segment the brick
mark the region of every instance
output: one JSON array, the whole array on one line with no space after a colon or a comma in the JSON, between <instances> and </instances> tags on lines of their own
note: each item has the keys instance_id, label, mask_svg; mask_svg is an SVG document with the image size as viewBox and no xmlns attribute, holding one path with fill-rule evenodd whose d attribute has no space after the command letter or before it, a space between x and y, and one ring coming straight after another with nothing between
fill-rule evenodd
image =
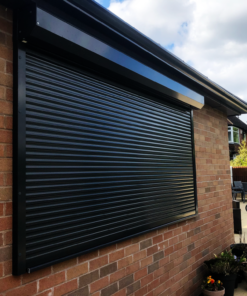
<instances>
[{"instance_id":1,"label":"brick","mask_svg":"<svg viewBox=\"0 0 247 296\"><path fill-rule=\"evenodd\" d=\"M0 246L1 248L4 244L4 233L0 233Z\"/></svg>"},{"instance_id":2,"label":"brick","mask_svg":"<svg viewBox=\"0 0 247 296\"><path fill-rule=\"evenodd\" d=\"M13 184L13 182L12 175L13 177L12 173L5 173L5 186L12 186Z\"/></svg>"},{"instance_id":3,"label":"brick","mask_svg":"<svg viewBox=\"0 0 247 296\"><path fill-rule=\"evenodd\" d=\"M186 253L183 257L183 261L189 260L191 257L191 253L190 252Z\"/></svg>"},{"instance_id":4,"label":"brick","mask_svg":"<svg viewBox=\"0 0 247 296\"><path fill-rule=\"evenodd\" d=\"M121 279L126 276L126 270L124 269L122 269L110 275L110 283L112 283Z\"/></svg>"},{"instance_id":5,"label":"brick","mask_svg":"<svg viewBox=\"0 0 247 296\"><path fill-rule=\"evenodd\" d=\"M125 248L130 245L132 244L132 239L128 239L130 240L125 240L121 242L117 243L117 249Z\"/></svg>"},{"instance_id":6,"label":"brick","mask_svg":"<svg viewBox=\"0 0 247 296\"><path fill-rule=\"evenodd\" d=\"M153 273L150 274L140 280L141 284L141 287L145 286L152 281L153 281Z\"/></svg>"},{"instance_id":7,"label":"brick","mask_svg":"<svg viewBox=\"0 0 247 296\"><path fill-rule=\"evenodd\" d=\"M99 279L99 270L96 270L92 272L82 276L79 279L79 287L82 287L87 285Z\"/></svg>"},{"instance_id":8,"label":"brick","mask_svg":"<svg viewBox=\"0 0 247 296\"><path fill-rule=\"evenodd\" d=\"M142 278L148 274L148 272L147 268L144 268L138 271L134 274L134 280L136 281Z\"/></svg>"},{"instance_id":9,"label":"brick","mask_svg":"<svg viewBox=\"0 0 247 296\"><path fill-rule=\"evenodd\" d=\"M2 144L0 144L0 157L4 157L5 153L5 146Z\"/></svg>"},{"instance_id":10,"label":"brick","mask_svg":"<svg viewBox=\"0 0 247 296\"><path fill-rule=\"evenodd\" d=\"M116 250L117 246L118 245L112 245L110 246L109 246L99 250L99 254L100 256L108 254Z\"/></svg>"},{"instance_id":11,"label":"brick","mask_svg":"<svg viewBox=\"0 0 247 296\"><path fill-rule=\"evenodd\" d=\"M108 296L112 295L116 292L118 291L118 287L117 283L115 283L106 288L101 291L101 296Z\"/></svg>"},{"instance_id":12,"label":"brick","mask_svg":"<svg viewBox=\"0 0 247 296\"><path fill-rule=\"evenodd\" d=\"M6 91L6 100L9 101L13 101L13 90L11 88L7 88Z\"/></svg>"},{"instance_id":13,"label":"brick","mask_svg":"<svg viewBox=\"0 0 247 296\"><path fill-rule=\"evenodd\" d=\"M11 34L12 34L13 31L13 27L12 22L9 21L5 19L1 18L0 19L0 25L1 31Z\"/></svg>"},{"instance_id":14,"label":"brick","mask_svg":"<svg viewBox=\"0 0 247 296\"><path fill-rule=\"evenodd\" d=\"M126 296L126 288L123 289L119 291L112 295L115 296Z\"/></svg>"},{"instance_id":15,"label":"brick","mask_svg":"<svg viewBox=\"0 0 247 296\"><path fill-rule=\"evenodd\" d=\"M139 289L140 289L140 281L138 281L136 282L131 285L127 287L127 291L126 295L129 295L133 293Z\"/></svg>"},{"instance_id":16,"label":"brick","mask_svg":"<svg viewBox=\"0 0 247 296\"><path fill-rule=\"evenodd\" d=\"M52 294L52 289L48 289L50 290L47 290L36 295L37 296L51 296Z\"/></svg>"},{"instance_id":17,"label":"brick","mask_svg":"<svg viewBox=\"0 0 247 296\"><path fill-rule=\"evenodd\" d=\"M3 217L5 218L0 218L0 231L8 230L12 228L12 217Z\"/></svg>"},{"instance_id":18,"label":"brick","mask_svg":"<svg viewBox=\"0 0 247 296\"><path fill-rule=\"evenodd\" d=\"M5 60L0 58L0 72L5 72L6 62Z\"/></svg>"},{"instance_id":19,"label":"brick","mask_svg":"<svg viewBox=\"0 0 247 296\"><path fill-rule=\"evenodd\" d=\"M79 256L78 259L79 263L85 262L93 259L98 257L99 253L98 249L97 251L92 252Z\"/></svg>"},{"instance_id":20,"label":"brick","mask_svg":"<svg viewBox=\"0 0 247 296\"><path fill-rule=\"evenodd\" d=\"M22 282L22 284L25 284L31 282L35 280L40 279L51 274L51 267L47 267L49 268L46 268L36 271L32 273L28 274L27 273L23 275Z\"/></svg>"},{"instance_id":21,"label":"brick","mask_svg":"<svg viewBox=\"0 0 247 296\"><path fill-rule=\"evenodd\" d=\"M74 259L67 260L57 264L53 265L53 272L56 273L63 270L76 265L77 263L77 258L72 258Z\"/></svg>"},{"instance_id":22,"label":"brick","mask_svg":"<svg viewBox=\"0 0 247 296\"><path fill-rule=\"evenodd\" d=\"M0 72L0 84L8 87L13 87L13 79L12 75L7 74L3 73ZM0 51L1 53L1 48Z\"/></svg>"},{"instance_id":23,"label":"brick","mask_svg":"<svg viewBox=\"0 0 247 296\"><path fill-rule=\"evenodd\" d=\"M1 278L0 281L0 292L4 292L8 290L12 289L19 286L20 284L21 286L21 277L17 276L19 277L8 276L8 277Z\"/></svg>"},{"instance_id":24,"label":"brick","mask_svg":"<svg viewBox=\"0 0 247 296\"><path fill-rule=\"evenodd\" d=\"M9 115L13 115L13 103L9 101L0 101L0 114ZM1 72L0 74L1 76Z\"/></svg>"},{"instance_id":25,"label":"brick","mask_svg":"<svg viewBox=\"0 0 247 296\"><path fill-rule=\"evenodd\" d=\"M109 262L113 262L123 258L124 256L124 249L120 250L119 250L110 254L109 255Z\"/></svg>"},{"instance_id":26,"label":"brick","mask_svg":"<svg viewBox=\"0 0 247 296\"><path fill-rule=\"evenodd\" d=\"M145 258L147 255L146 254L146 250L143 250L137 253L133 254L133 262L138 261L141 259Z\"/></svg>"},{"instance_id":27,"label":"brick","mask_svg":"<svg viewBox=\"0 0 247 296\"><path fill-rule=\"evenodd\" d=\"M8 261L8 260L12 259L12 248L9 246L7 247L0 248L0 262Z\"/></svg>"},{"instance_id":28,"label":"brick","mask_svg":"<svg viewBox=\"0 0 247 296\"><path fill-rule=\"evenodd\" d=\"M4 273L4 277L5 276L12 274L12 261L10 260L11 261L7 261L3 262Z\"/></svg>"},{"instance_id":29,"label":"brick","mask_svg":"<svg viewBox=\"0 0 247 296\"><path fill-rule=\"evenodd\" d=\"M89 268L88 267L88 262L85 262L85 263L78 265L74 266L71 268L67 270L67 279L69 280L73 278L77 277L88 272Z\"/></svg>"},{"instance_id":30,"label":"brick","mask_svg":"<svg viewBox=\"0 0 247 296\"><path fill-rule=\"evenodd\" d=\"M157 244L163 241L163 235L159 235L153 238L153 244Z\"/></svg>"},{"instance_id":31,"label":"brick","mask_svg":"<svg viewBox=\"0 0 247 296\"><path fill-rule=\"evenodd\" d=\"M127 256L135 253L139 251L139 244L136 244L132 245L128 247L126 247L125 252L125 256Z\"/></svg>"},{"instance_id":32,"label":"brick","mask_svg":"<svg viewBox=\"0 0 247 296\"><path fill-rule=\"evenodd\" d=\"M141 261L141 268L146 267L144 266L150 265L153 261L153 256L150 256L142 260Z\"/></svg>"},{"instance_id":33,"label":"brick","mask_svg":"<svg viewBox=\"0 0 247 296\"><path fill-rule=\"evenodd\" d=\"M12 215L13 211L13 206L12 202L6 202L5 205L5 215L7 216Z\"/></svg>"},{"instance_id":34,"label":"brick","mask_svg":"<svg viewBox=\"0 0 247 296\"><path fill-rule=\"evenodd\" d=\"M7 60L6 67L6 73L13 75L13 63L12 62L8 62Z\"/></svg>"},{"instance_id":35,"label":"brick","mask_svg":"<svg viewBox=\"0 0 247 296\"><path fill-rule=\"evenodd\" d=\"M172 246L168 248L165 250L165 256L167 256L173 253L174 247Z\"/></svg>"},{"instance_id":36,"label":"brick","mask_svg":"<svg viewBox=\"0 0 247 296\"><path fill-rule=\"evenodd\" d=\"M164 251L161 251L153 255L153 260L154 262L159 260L163 258L164 258Z\"/></svg>"},{"instance_id":37,"label":"brick","mask_svg":"<svg viewBox=\"0 0 247 296\"><path fill-rule=\"evenodd\" d=\"M12 130L13 128L13 117L7 116L5 116L5 128L8 129Z\"/></svg>"},{"instance_id":38,"label":"brick","mask_svg":"<svg viewBox=\"0 0 247 296\"><path fill-rule=\"evenodd\" d=\"M189 245L188 248L188 252L192 251L195 247L194 243L193 243Z\"/></svg>"},{"instance_id":39,"label":"brick","mask_svg":"<svg viewBox=\"0 0 247 296\"><path fill-rule=\"evenodd\" d=\"M0 45L0 57L7 60L12 61L13 59L13 50L12 50L9 48L3 45Z\"/></svg>"},{"instance_id":40,"label":"brick","mask_svg":"<svg viewBox=\"0 0 247 296\"><path fill-rule=\"evenodd\" d=\"M95 282L94 281L91 285L90 283L90 293L96 292L97 291L109 285L109 277L107 276L105 277L100 279Z\"/></svg>"},{"instance_id":41,"label":"brick","mask_svg":"<svg viewBox=\"0 0 247 296\"><path fill-rule=\"evenodd\" d=\"M100 257L91 261L90 262L90 271L92 271L101 267L107 264L108 264L108 256L102 256L104 257Z\"/></svg>"},{"instance_id":42,"label":"brick","mask_svg":"<svg viewBox=\"0 0 247 296\"><path fill-rule=\"evenodd\" d=\"M9 232L5 232L4 235L4 245L11 245L12 243L12 231L7 231Z\"/></svg>"},{"instance_id":43,"label":"brick","mask_svg":"<svg viewBox=\"0 0 247 296\"><path fill-rule=\"evenodd\" d=\"M149 256L157 252L158 250L158 246L156 245L147 249L147 256Z\"/></svg>"},{"instance_id":44,"label":"brick","mask_svg":"<svg viewBox=\"0 0 247 296\"><path fill-rule=\"evenodd\" d=\"M5 120L4 115L0 115L0 127L1 129L5 128Z\"/></svg>"},{"instance_id":45,"label":"brick","mask_svg":"<svg viewBox=\"0 0 247 296\"><path fill-rule=\"evenodd\" d=\"M126 275L132 274L133 273L137 271L138 269L139 271L139 266L140 268L139 263L140 262L135 262L135 263L126 267Z\"/></svg>"},{"instance_id":46,"label":"brick","mask_svg":"<svg viewBox=\"0 0 247 296\"><path fill-rule=\"evenodd\" d=\"M2 203L0 203L0 216L3 216L4 212L4 204Z\"/></svg>"},{"instance_id":47,"label":"brick","mask_svg":"<svg viewBox=\"0 0 247 296\"><path fill-rule=\"evenodd\" d=\"M5 147L5 151L6 157L12 157L13 156L13 152L12 145L6 145Z\"/></svg>"},{"instance_id":48,"label":"brick","mask_svg":"<svg viewBox=\"0 0 247 296\"><path fill-rule=\"evenodd\" d=\"M39 291L42 291L48 289L61 283L65 281L65 272L63 271L64 272L57 273L53 275L51 275L47 277L40 280L39 281Z\"/></svg>"},{"instance_id":49,"label":"brick","mask_svg":"<svg viewBox=\"0 0 247 296\"><path fill-rule=\"evenodd\" d=\"M88 287L84 287L77 290L73 292L68 294L68 296L89 296L89 287L87 286Z\"/></svg>"},{"instance_id":50,"label":"brick","mask_svg":"<svg viewBox=\"0 0 247 296\"><path fill-rule=\"evenodd\" d=\"M0 163L1 171L4 172L12 172L12 159L4 158L5 159L0 159Z\"/></svg>"},{"instance_id":51,"label":"brick","mask_svg":"<svg viewBox=\"0 0 247 296\"><path fill-rule=\"evenodd\" d=\"M4 182L5 184L4 178L4 174L2 173L0 173L0 186L4 186L5 185Z\"/></svg>"},{"instance_id":52,"label":"brick","mask_svg":"<svg viewBox=\"0 0 247 296\"><path fill-rule=\"evenodd\" d=\"M146 249L147 248L151 246L152 244L152 240L150 239L147 240L142 242L140 242L140 250Z\"/></svg>"},{"instance_id":53,"label":"brick","mask_svg":"<svg viewBox=\"0 0 247 296\"><path fill-rule=\"evenodd\" d=\"M117 262L115 262L113 263L108 265L101 268L100 271L100 277L103 277L116 271L117 269Z\"/></svg>"},{"instance_id":54,"label":"brick","mask_svg":"<svg viewBox=\"0 0 247 296\"><path fill-rule=\"evenodd\" d=\"M0 277L3 277L4 275L4 270L3 263L0 263Z\"/></svg>"},{"instance_id":55,"label":"brick","mask_svg":"<svg viewBox=\"0 0 247 296\"><path fill-rule=\"evenodd\" d=\"M133 261L133 257L131 256L127 256L129 257L126 257L122 259L117 262L118 264L118 269L122 269L122 268L127 266L130 265Z\"/></svg>"},{"instance_id":56,"label":"brick","mask_svg":"<svg viewBox=\"0 0 247 296\"><path fill-rule=\"evenodd\" d=\"M33 283L28 284L24 286L21 286L15 289L9 291L4 295L9 296L32 296L37 293L37 282L33 282Z\"/></svg>"},{"instance_id":57,"label":"brick","mask_svg":"<svg viewBox=\"0 0 247 296\"><path fill-rule=\"evenodd\" d=\"M159 262L158 261L152 264L153 265L148 266L148 274L152 273L153 272L159 268Z\"/></svg>"},{"instance_id":58,"label":"brick","mask_svg":"<svg viewBox=\"0 0 247 296\"><path fill-rule=\"evenodd\" d=\"M0 32L0 44L5 45L6 43L6 34L5 34L2 32Z\"/></svg>"},{"instance_id":59,"label":"brick","mask_svg":"<svg viewBox=\"0 0 247 296\"><path fill-rule=\"evenodd\" d=\"M70 292L77 289L77 280L75 279L69 282L67 282L61 285L54 288L54 296L60 296Z\"/></svg>"},{"instance_id":60,"label":"brick","mask_svg":"<svg viewBox=\"0 0 247 296\"><path fill-rule=\"evenodd\" d=\"M160 279L156 279L148 285L148 291L152 291L153 290L157 287L158 287L160 283Z\"/></svg>"},{"instance_id":61,"label":"brick","mask_svg":"<svg viewBox=\"0 0 247 296\"><path fill-rule=\"evenodd\" d=\"M128 286L133 283L134 280L133 275L134 274L132 274L128 276L123 279L122 278L119 282L119 288L120 290L123 289L123 288Z\"/></svg>"}]
</instances>

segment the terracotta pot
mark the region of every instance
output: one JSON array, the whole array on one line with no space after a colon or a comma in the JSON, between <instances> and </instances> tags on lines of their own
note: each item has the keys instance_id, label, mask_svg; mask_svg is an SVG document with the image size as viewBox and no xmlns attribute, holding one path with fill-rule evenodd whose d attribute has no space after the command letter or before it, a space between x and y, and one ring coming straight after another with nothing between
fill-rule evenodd
<instances>
[{"instance_id":1,"label":"terracotta pot","mask_svg":"<svg viewBox=\"0 0 247 296\"><path fill-rule=\"evenodd\" d=\"M203 290L203 295L206 296L224 296L225 294L225 289L223 290L217 291L213 291Z\"/></svg>"}]
</instances>

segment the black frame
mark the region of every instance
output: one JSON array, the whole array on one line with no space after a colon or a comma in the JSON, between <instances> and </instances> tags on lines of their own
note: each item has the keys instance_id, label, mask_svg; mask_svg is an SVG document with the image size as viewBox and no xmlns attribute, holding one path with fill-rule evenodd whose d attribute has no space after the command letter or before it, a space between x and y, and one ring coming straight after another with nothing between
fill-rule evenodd
<instances>
[{"instance_id":1,"label":"black frame","mask_svg":"<svg viewBox=\"0 0 247 296\"><path fill-rule=\"evenodd\" d=\"M14 128L13 151L13 228L13 274L21 274L25 268L26 255L25 234L26 230L25 221L26 212L25 197L25 171L22 170L25 168L25 150L26 142L25 138L26 132L25 122L26 114L26 77L25 79L26 71L26 55L25 46L19 43L18 48L15 52L14 66Z\"/></svg>"},{"instance_id":2,"label":"black frame","mask_svg":"<svg viewBox=\"0 0 247 296\"><path fill-rule=\"evenodd\" d=\"M18 53L17 67L15 68L16 86L17 86L15 111L16 117L14 129L15 129L14 138L15 136L14 145L14 187L14 231L13 235L14 239L13 246L13 275L19 275L27 272L29 273L46 267L78 256L113 244L142 234L147 233L147 231L140 232L140 233L128 236L123 239L110 242L100 246L68 256L62 258L54 261L28 269L26 268L25 253L25 201L25 171L21 170L25 167L25 132L26 134L25 111L26 81L25 82L26 72L26 67L25 62L26 52L30 51L27 46L21 43L18 43L18 48L17 55ZM157 229L193 218L198 215L197 191L196 170L194 135L193 110L191 110L191 133L192 139L191 139L193 155L194 182L196 214L191 216L180 219L148 230L150 232Z\"/></svg>"},{"instance_id":3,"label":"black frame","mask_svg":"<svg viewBox=\"0 0 247 296\"><path fill-rule=\"evenodd\" d=\"M193 112L191 109L191 133L192 137L191 141L193 150L194 187L195 193L195 200L196 214L191 216L180 219L149 230L141 232L137 234L131 235L120 240L110 242L100 246L68 256L62 258L27 270L26 261L26 244L25 239L26 235L25 222L25 169L25 149L26 139L25 141L26 127L25 119L26 117L25 111L26 97L26 53L29 47L19 39L18 28L18 24L15 20L14 51L14 146L14 167L13 171L14 175L13 196L13 206L14 210L13 217L13 275L19 275L27 272L31 272L54 264L92 251L145 233L173 224L198 216L197 189L195 152L194 137ZM145 92L147 90L149 94L158 95L159 93L155 93L153 89L148 87L144 88L134 82L129 87L133 89L135 84L137 92L142 88ZM102 72L103 66L97 67L89 62L88 65L92 65L92 69L97 73ZM107 69L108 76L114 77L113 81L116 81L116 75L109 69ZM125 79L125 87L131 79ZM62 56L57 58L64 59ZM179 101L175 101L174 103L179 103Z\"/></svg>"}]
</instances>

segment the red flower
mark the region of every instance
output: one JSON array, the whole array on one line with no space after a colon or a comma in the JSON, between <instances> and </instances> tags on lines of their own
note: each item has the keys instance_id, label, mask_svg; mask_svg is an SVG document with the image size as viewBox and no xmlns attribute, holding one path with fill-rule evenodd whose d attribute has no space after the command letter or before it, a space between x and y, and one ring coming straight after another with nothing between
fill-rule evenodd
<instances>
[{"instance_id":1,"label":"red flower","mask_svg":"<svg viewBox=\"0 0 247 296\"><path fill-rule=\"evenodd\" d=\"M214 279L211 279L211 284L212 284L216 281Z\"/></svg>"}]
</instances>

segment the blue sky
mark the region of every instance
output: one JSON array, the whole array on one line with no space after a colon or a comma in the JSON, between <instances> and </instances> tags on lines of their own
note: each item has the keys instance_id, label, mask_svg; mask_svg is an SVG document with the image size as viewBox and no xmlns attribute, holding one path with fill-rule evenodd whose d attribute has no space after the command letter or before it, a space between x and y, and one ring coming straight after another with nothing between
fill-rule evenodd
<instances>
[{"instance_id":1,"label":"blue sky","mask_svg":"<svg viewBox=\"0 0 247 296\"><path fill-rule=\"evenodd\" d=\"M235 1L229 0L136 0L95 0L100 4L141 32L176 55L182 60L195 68L203 74L229 91L247 101L247 85L246 81L247 73L247 35L244 28L247 28L247 0L238 0L238 6ZM247 114L244 121L247 122Z\"/></svg>"},{"instance_id":2,"label":"blue sky","mask_svg":"<svg viewBox=\"0 0 247 296\"><path fill-rule=\"evenodd\" d=\"M110 6L110 0L100 0L96 1L98 2L103 6L107 8Z\"/></svg>"}]
</instances>

